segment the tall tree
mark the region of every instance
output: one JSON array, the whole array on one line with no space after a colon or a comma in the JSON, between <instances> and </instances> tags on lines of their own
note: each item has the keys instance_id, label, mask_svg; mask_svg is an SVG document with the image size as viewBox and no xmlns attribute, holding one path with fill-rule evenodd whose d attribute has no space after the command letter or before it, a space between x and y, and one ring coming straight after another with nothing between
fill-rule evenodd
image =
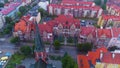
<instances>
[{"instance_id":1,"label":"tall tree","mask_svg":"<svg viewBox=\"0 0 120 68\"><path fill-rule=\"evenodd\" d=\"M10 2L8 0L4 0L5 4L6 3Z\"/></svg>"},{"instance_id":2,"label":"tall tree","mask_svg":"<svg viewBox=\"0 0 120 68\"><path fill-rule=\"evenodd\" d=\"M27 10L25 6L21 6L19 9L19 11L22 13L20 14L25 14Z\"/></svg>"},{"instance_id":3,"label":"tall tree","mask_svg":"<svg viewBox=\"0 0 120 68\"><path fill-rule=\"evenodd\" d=\"M0 7L4 7L4 4L2 3L0 3Z\"/></svg>"},{"instance_id":4,"label":"tall tree","mask_svg":"<svg viewBox=\"0 0 120 68\"><path fill-rule=\"evenodd\" d=\"M12 22L12 18L10 17L5 17L6 23L11 23Z\"/></svg>"}]
</instances>

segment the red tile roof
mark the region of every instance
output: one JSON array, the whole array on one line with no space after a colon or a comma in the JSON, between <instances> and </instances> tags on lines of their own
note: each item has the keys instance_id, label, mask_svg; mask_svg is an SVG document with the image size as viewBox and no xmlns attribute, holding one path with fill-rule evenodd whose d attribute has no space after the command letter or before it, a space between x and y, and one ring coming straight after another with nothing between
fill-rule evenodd
<instances>
[{"instance_id":1,"label":"red tile roof","mask_svg":"<svg viewBox=\"0 0 120 68\"><path fill-rule=\"evenodd\" d=\"M98 38L104 37L108 38L112 38L111 29L97 29L97 34Z\"/></svg>"},{"instance_id":2,"label":"red tile roof","mask_svg":"<svg viewBox=\"0 0 120 68\"><path fill-rule=\"evenodd\" d=\"M17 7L22 3L16 2L15 3L11 3L6 7L8 8L5 8L1 11L0 12L5 15L9 14L11 12L17 8L15 7Z\"/></svg>"},{"instance_id":3,"label":"red tile roof","mask_svg":"<svg viewBox=\"0 0 120 68\"><path fill-rule=\"evenodd\" d=\"M110 15L102 15L102 18L105 20L113 19L111 20L115 21L120 21L120 16Z\"/></svg>"},{"instance_id":4,"label":"red tile roof","mask_svg":"<svg viewBox=\"0 0 120 68\"><path fill-rule=\"evenodd\" d=\"M66 8L70 9L72 8L75 9L84 9L93 10L97 11L101 9L99 6L91 6L93 7L85 6L68 6L56 4L49 4L48 7L51 6L54 8L62 8L66 9L64 8L68 9Z\"/></svg>"},{"instance_id":5,"label":"red tile roof","mask_svg":"<svg viewBox=\"0 0 120 68\"><path fill-rule=\"evenodd\" d=\"M114 37L119 37L120 33L120 28L112 28L113 36Z\"/></svg>"},{"instance_id":6,"label":"red tile roof","mask_svg":"<svg viewBox=\"0 0 120 68\"><path fill-rule=\"evenodd\" d=\"M93 27L81 27L81 30L80 35L85 36L87 36L91 34L94 36L95 36L95 29L97 28Z\"/></svg>"},{"instance_id":7,"label":"red tile roof","mask_svg":"<svg viewBox=\"0 0 120 68\"><path fill-rule=\"evenodd\" d=\"M64 26L62 27L66 27L70 28L70 26L74 24L76 27L80 27L80 20L76 19L75 19L70 15L59 15L58 17L54 19L55 24L58 24L56 25L61 24ZM69 23L66 23L67 22Z\"/></svg>"},{"instance_id":8,"label":"red tile roof","mask_svg":"<svg viewBox=\"0 0 120 68\"><path fill-rule=\"evenodd\" d=\"M38 24L40 32L43 33L45 31L48 33L52 33L52 27L50 26L46 23L42 24Z\"/></svg>"},{"instance_id":9,"label":"red tile roof","mask_svg":"<svg viewBox=\"0 0 120 68\"><path fill-rule=\"evenodd\" d=\"M95 3L93 2L89 2L77 1L63 1L62 0L61 5L67 5L65 4L74 5L80 4L78 5L87 6L85 5L90 6L91 6Z\"/></svg>"},{"instance_id":10,"label":"red tile roof","mask_svg":"<svg viewBox=\"0 0 120 68\"><path fill-rule=\"evenodd\" d=\"M118 64L120 64L120 53L114 53L114 57L113 58L113 53L108 52L103 54L102 62L105 63Z\"/></svg>"}]
</instances>

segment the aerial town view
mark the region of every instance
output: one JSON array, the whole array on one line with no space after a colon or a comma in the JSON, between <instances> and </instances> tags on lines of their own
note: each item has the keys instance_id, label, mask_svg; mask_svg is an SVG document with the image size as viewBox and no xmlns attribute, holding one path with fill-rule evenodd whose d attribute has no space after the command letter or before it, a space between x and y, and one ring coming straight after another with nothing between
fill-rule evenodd
<instances>
[{"instance_id":1,"label":"aerial town view","mask_svg":"<svg viewBox=\"0 0 120 68\"><path fill-rule=\"evenodd\" d=\"M0 68L120 68L120 0L0 0Z\"/></svg>"}]
</instances>

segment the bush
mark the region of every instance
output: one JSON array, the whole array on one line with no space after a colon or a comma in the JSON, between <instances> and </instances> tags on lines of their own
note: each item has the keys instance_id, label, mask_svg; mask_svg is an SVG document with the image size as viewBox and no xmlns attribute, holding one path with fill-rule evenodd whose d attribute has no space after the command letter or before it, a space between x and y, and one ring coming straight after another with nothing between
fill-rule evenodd
<instances>
[{"instance_id":1,"label":"bush","mask_svg":"<svg viewBox=\"0 0 120 68\"><path fill-rule=\"evenodd\" d=\"M59 50L61 45L59 41L57 40L55 40L53 44L56 50Z\"/></svg>"},{"instance_id":2,"label":"bush","mask_svg":"<svg viewBox=\"0 0 120 68\"><path fill-rule=\"evenodd\" d=\"M30 47L28 46L22 46L20 49L21 53L26 56L30 56L32 53L32 51Z\"/></svg>"},{"instance_id":3,"label":"bush","mask_svg":"<svg viewBox=\"0 0 120 68\"><path fill-rule=\"evenodd\" d=\"M10 29L6 29L8 28L4 29L4 34L10 34Z\"/></svg>"},{"instance_id":4,"label":"bush","mask_svg":"<svg viewBox=\"0 0 120 68\"><path fill-rule=\"evenodd\" d=\"M82 44L78 44L77 46L78 50L83 52L87 52L92 50L93 46L91 43L84 43Z\"/></svg>"},{"instance_id":5,"label":"bush","mask_svg":"<svg viewBox=\"0 0 120 68\"><path fill-rule=\"evenodd\" d=\"M72 37L69 37L67 40L68 43L73 43L74 41Z\"/></svg>"},{"instance_id":6,"label":"bush","mask_svg":"<svg viewBox=\"0 0 120 68\"><path fill-rule=\"evenodd\" d=\"M19 40L19 37L14 37L12 38L11 38L10 42L15 44L15 43L19 42L20 38Z\"/></svg>"}]
</instances>

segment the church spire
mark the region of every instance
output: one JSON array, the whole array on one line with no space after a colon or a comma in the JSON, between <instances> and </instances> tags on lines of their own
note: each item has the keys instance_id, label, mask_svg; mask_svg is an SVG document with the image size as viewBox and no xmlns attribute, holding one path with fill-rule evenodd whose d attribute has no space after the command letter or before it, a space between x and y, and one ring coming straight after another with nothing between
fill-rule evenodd
<instances>
[{"instance_id":1,"label":"church spire","mask_svg":"<svg viewBox=\"0 0 120 68\"><path fill-rule=\"evenodd\" d=\"M35 22L35 52L45 52L44 46L42 41L41 38L38 26L37 22Z\"/></svg>"}]
</instances>

